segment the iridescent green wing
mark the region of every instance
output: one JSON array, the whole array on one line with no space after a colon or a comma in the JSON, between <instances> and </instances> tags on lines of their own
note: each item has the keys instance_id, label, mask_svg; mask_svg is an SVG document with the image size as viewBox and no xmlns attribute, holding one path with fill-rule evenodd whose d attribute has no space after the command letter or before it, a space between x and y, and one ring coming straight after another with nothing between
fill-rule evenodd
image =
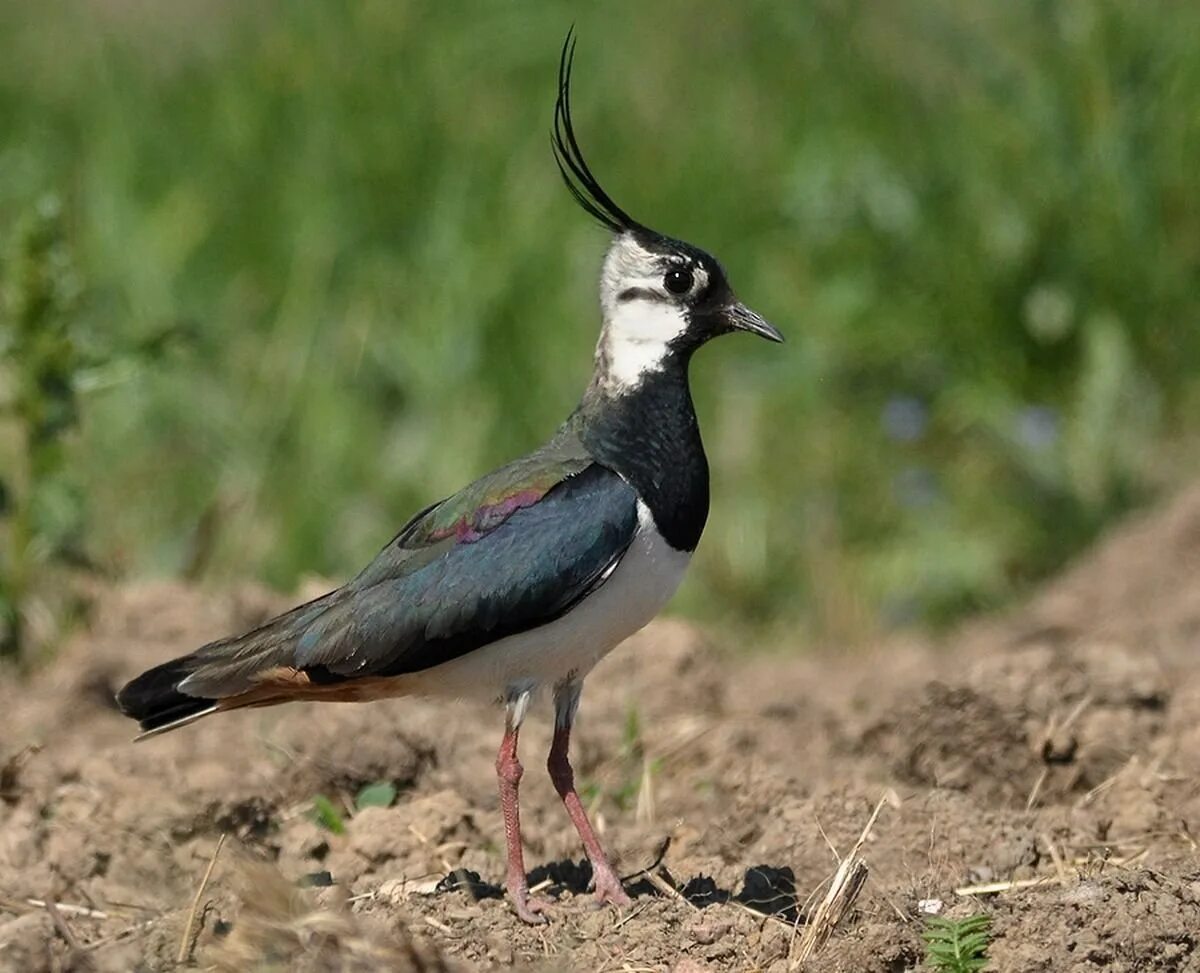
<instances>
[{"instance_id":1,"label":"iridescent green wing","mask_svg":"<svg viewBox=\"0 0 1200 973\"><path fill-rule=\"evenodd\" d=\"M594 462L568 424L545 446L478 479L457 493L422 510L407 523L377 557L348 587L368 587L387 579L395 579L436 559L456 545L477 542L502 524L518 511L536 504L556 485L586 469Z\"/></svg>"}]
</instances>

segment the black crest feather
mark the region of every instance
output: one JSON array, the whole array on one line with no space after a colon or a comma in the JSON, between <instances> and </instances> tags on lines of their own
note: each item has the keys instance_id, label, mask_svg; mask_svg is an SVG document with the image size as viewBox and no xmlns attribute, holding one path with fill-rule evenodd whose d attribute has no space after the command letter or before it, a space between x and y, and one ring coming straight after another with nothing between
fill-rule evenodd
<instances>
[{"instance_id":1,"label":"black crest feather","mask_svg":"<svg viewBox=\"0 0 1200 973\"><path fill-rule=\"evenodd\" d=\"M573 128L570 109L570 82L576 42L573 27L568 32L561 52L557 95L552 136L552 146L556 162L563 179L575 200L588 214L615 233L643 228L619 207L600 185L585 161Z\"/></svg>"}]
</instances>

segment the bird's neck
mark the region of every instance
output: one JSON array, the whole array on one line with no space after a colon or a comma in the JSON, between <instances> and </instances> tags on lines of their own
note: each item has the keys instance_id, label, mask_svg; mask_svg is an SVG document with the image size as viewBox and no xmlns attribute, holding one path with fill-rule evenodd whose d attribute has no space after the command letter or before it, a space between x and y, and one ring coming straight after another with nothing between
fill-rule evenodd
<instances>
[{"instance_id":1,"label":"bird's neck","mask_svg":"<svg viewBox=\"0 0 1200 973\"><path fill-rule=\"evenodd\" d=\"M697 545L707 517L709 501L708 468L688 382L687 369L689 354L667 355L655 370L643 373L633 385L615 384L604 373L604 362L598 358L596 373L574 417L583 443L593 457L628 481L647 505L663 538L676 550L693 550Z\"/></svg>"}]
</instances>

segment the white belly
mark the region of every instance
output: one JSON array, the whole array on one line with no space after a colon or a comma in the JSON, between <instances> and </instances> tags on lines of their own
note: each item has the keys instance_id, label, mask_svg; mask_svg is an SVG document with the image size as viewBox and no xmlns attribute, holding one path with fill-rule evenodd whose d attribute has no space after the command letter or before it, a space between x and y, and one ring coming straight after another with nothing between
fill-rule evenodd
<instances>
[{"instance_id":1,"label":"white belly","mask_svg":"<svg viewBox=\"0 0 1200 973\"><path fill-rule=\"evenodd\" d=\"M673 550L659 534L648 508L638 501L638 530L626 553L603 584L563 616L543 626L499 640L441 665L402 677L401 691L405 693L498 700L512 687L535 689L540 686L552 685L572 675L582 678L607 652L646 625L657 614L676 591L690 559L690 553Z\"/></svg>"}]
</instances>

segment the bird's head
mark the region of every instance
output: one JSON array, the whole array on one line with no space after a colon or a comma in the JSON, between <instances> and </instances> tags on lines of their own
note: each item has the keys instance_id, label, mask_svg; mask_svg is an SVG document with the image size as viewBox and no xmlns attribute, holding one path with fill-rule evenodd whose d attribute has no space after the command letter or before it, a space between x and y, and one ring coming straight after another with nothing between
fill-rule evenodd
<instances>
[{"instance_id":1,"label":"bird's head","mask_svg":"<svg viewBox=\"0 0 1200 973\"><path fill-rule=\"evenodd\" d=\"M570 85L575 43L569 32L561 57L552 146L564 181L581 208L615 234L601 273L600 296L604 322L597 355L611 382L617 386L636 384L641 375L661 369L671 360L687 360L692 351L715 336L735 331L746 331L776 342L784 341L780 331L737 299L719 262L711 254L685 242L659 233L631 218L599 184L586 163L576 138L570 114Z\"/></svg>"}]
</instances>

